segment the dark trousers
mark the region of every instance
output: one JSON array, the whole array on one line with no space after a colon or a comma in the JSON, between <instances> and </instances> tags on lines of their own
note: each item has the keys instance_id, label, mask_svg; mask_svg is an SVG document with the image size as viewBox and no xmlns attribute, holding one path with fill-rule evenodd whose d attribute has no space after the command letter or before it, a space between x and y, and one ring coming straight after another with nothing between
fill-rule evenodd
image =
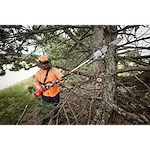
<instances>
[{"instance_id":1,"label":"dark trousers","mask_svg":"<svg viewBox=\"0 0 150 150\"><path fill-rule=\"evenodd\" d=\"M56 120L57 118L58 116L59 118L59 112L58 114L59 108L60 96L59 92L55 97L51 97L42 95L42 100L45 102L53 104L55 106L54 110L53 119Z\"/></svg>"}]
</instances>

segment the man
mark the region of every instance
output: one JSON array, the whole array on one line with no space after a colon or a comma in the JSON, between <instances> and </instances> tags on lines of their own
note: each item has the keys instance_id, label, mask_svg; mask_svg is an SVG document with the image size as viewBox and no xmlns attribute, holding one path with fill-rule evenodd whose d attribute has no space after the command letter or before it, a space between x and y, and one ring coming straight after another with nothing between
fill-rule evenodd
<instances>
[{"instance_id":1,"label":"man","mask_svg":"<svg viewBox=\"0 0 150 150\"><path fill-rule=\"evenodd\" d=\"M51 61L45 56L40 56L38 59L39 64L41 68L35 75L34 78L34 82L36 86L36 87L42 94L42 100L47 103L52 103L55 107L53 117L54 120L56 121L59 111L59 107L58 105L60 101L60 90L58 86L58 84L54 84L53 86L49 87L47 86L54 81L59 80L63 80L63 75L57 68L53 67L52 66Z\"/></svg>"}]
</instances>

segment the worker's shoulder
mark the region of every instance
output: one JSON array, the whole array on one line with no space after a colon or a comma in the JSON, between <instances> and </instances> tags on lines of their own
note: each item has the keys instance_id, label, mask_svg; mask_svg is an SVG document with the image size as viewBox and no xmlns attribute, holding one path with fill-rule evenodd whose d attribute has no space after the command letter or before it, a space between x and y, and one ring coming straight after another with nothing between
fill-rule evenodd
<instances>
[{"instance_id":1,"label":"worker's shoulder","mask_svg":"<svg viewBox=\"0 0 150 150\"><path fill-rule=\"evenodd\" d=\"M35 74L36 75L43 69L39 69Z\"/></svg>"},{"instance_id":2,"label":"worker's shoulder","mask_svg":"<svg viewBox=\"0 0 150 150\"><path fill-rule=\"evenodd\" d=\"M55 74L61 73L60 72L60 71L57 67L53 67L54 73Z\"/></svg>"},{"instance_id":3,"label":"worker's shoulder","mask_svg":"<svg viewBox=\"0 0 150 150\"><path fill-rule=\"evenodd\" d=\"M52 67L55 71L60 70L58 68L54 66L55 67Z\"/></svg>"},{"instance_id":4,"label":"worker's shoulder","mask_svg":"<svg viewBox=\"0 0 150 150\"><path fill-rule=\"evenodd\" d=\"M55 66L51 67L54 69L59 69Z\"/></svg>"}]
</instances>

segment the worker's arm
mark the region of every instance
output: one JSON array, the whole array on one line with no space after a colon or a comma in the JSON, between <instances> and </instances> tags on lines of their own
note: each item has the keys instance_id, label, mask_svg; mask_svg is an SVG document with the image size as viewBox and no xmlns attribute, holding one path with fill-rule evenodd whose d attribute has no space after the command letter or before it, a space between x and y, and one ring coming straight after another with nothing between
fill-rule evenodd
<instances>
[{"instance_id":1,"label":"worker's arm","mask_svg":"<svg viewBox=\"0 0 150 150\"><path fill-rule=\"evenodd\" d=\"M34 83L36 87L38 90L42 91L42 88L39 82L39 80L37 74L35 74L34 79Z\"/></svg>"},{"instance_id":2,"label":"worker's arm","mask_svg":"<svg viewBox=\"0 0 150 150\"><path fill-rule=\"evenodd\" d=\"M59 78L59 81L63 81L64 80L63 76Z\"/></svg>"},{"instance_id":3,"label":"worker's arm","mask_svg":"<svg viewBox=\"0 0 150 150\"><path fill-rule=\"evenodd\" d=\"M60 69L55 68L55 74L57 77L59 81L60 81L64 80L63 76L65 76L58 70Z\"/></svg>"}]
</instances>

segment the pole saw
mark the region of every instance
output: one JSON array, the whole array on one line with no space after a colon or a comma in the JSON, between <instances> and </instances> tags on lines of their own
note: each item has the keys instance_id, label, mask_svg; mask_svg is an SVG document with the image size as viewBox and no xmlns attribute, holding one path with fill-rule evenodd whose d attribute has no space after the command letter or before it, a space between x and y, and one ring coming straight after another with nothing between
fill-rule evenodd
<instances>
[{"instance_id":1,"label":"pole saw","mask_svg":"<svg viewBox=\"0 0 150 150\"><path fill-rule=\"evenodd\" d=\"M92 62L101 57L102 58L104 58L107 53L108 48L109 47L105 45L101 48L103 49L100 49L96 48L99 49L95 52L93 54L91 57L76 67L65 75L62 77L64 78L71 74L82 66L88 63L88 62ZM45 88L42 89L42 91L39 91L39 90L35 92L35 96L38 97L42 95L42 93L46 91L46 90L59 82L59 80L56 80L50 83L46 84ZM109 45L116 45L122 40L119 38L115 40L108 44Z\"/></svg>"}]
</instances>

